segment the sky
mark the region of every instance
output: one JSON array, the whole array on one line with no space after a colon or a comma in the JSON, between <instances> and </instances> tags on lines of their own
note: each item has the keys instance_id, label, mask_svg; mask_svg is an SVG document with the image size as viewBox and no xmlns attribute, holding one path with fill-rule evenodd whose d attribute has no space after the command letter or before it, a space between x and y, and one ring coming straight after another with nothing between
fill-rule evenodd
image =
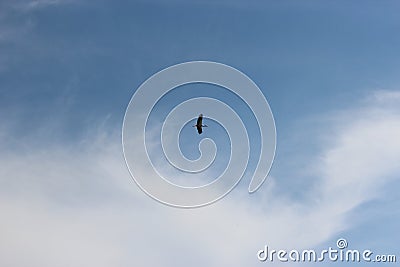
<instances>
[{"instance_id":1,"label":"sky","mask_svg":"<svg viewBox=\"0 0 400 267\"><path fill-rule=\"evenodd\" d=\"M400 4L396 1L187 1L175 0L169 1L1 0L0 9L0 266L264 266L272 263L257 260L257 252L263 248L292 250L336 248L336 240L346 238L349 249L370 250L377 254L396 255L400 261L398 225L400 218L400 160L400 19L398 15ZM250 108L224 89L202 84L185 85L167 94L157 104L149 122L155 163L176 182L186 182L165 163L157 133L169 111L190 97L213 97L231 106L241 117L249 133L251 153L248 168L242 180L227 196L211 205L194 209L180 209L161 204L144 193L133 180L125 163L121 139L124 115L131 98L141 84L154 74L172 65L197 60L219 62L240 70L254 81L267 99L275 120L277 139L275 159L267 179L257 192L248 195L247 189L260 149L259 129ZM226 130L209 118L204 134L199 137L190 124L185 125L179 138L183 153L191 160L199 157L198 144L202 137L214 138L218 148L215 166L200 178L210 183L212 174L220 172L226 164L229 147ZM323 261L322 266L347 266L351 263ZM310 263L274 262L278 266L302 266ZM377 264L392 266L396 263ZM144 169L142 177L149 175Z\"/></svg>"}]
</instances>

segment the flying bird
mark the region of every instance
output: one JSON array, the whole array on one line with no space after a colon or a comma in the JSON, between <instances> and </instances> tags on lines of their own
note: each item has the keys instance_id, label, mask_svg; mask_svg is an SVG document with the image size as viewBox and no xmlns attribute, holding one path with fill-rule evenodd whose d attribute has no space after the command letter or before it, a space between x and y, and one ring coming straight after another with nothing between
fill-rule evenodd
<instances>
[{"instance_id":1,"label":"flying bird","mask_svg":"<svg viewBox=\"0 0 400 267\"><path fill-rule=\"evenodd\" d=\"M193 127L196 127L199 135L200 134L202 133L202 127L208 127L207 125L203 125L202 122L203 118L203 114L200 114L197 120L196 126L195 124Z\"/></svg>"}]
</instances>

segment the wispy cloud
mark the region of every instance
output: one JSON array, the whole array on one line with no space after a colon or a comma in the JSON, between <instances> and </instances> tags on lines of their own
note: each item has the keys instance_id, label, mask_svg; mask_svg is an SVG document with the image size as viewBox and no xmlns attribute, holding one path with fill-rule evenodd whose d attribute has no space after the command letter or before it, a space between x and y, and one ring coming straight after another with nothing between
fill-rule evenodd
<instances>
[{"instance_id":1,"label":"wispy cloud","mask_svg":"<svg viewBox=\"0 0 400 267\"><path fill-rule=\"evenodd\" d=\"M38 49L37 39L32 36L32 32L35 30L36 24L36 19L31 16L31 13L46 8L69 4L77 2L73 0L35 0L25 1L18 0L16 1L2 1L0 4L0 44L6 44L3 49L2 54L0 57L0 72L7 70L17 62L24 58L28 51Z\"/></svg>"},{"instance_id":2,"label":"wispy cloud","mask_svg":"<svg viewBox=\"0 0 400 267\"><path fill-rule=\"evenodd\" d=\"M16 9L20 11L27 12L33 11L38 9L53 6L75 2L77 1L73 0L28 0L26 1L14 1L12 2L12 6Z\"/></svg>"},{"instance_id":3,"label":"wispy cloud","mask_svg":"<svg viewBox=\"0 0 400 267\"><path fill-rule=\"evenodd\" d=\"M329 138L325 138L312 162L312 174L315 180L312 187L304 186L308 197L298 202L282 197L274 187L283 181L278 177L270 177L258 193L249 196L245 190L236 189L221 201L201 209L185 210L167 207L152 200L139 190L130 178L122 156L119 132L114 135L94 134L90 141L73 146L62 144L32 148L24 147L0 153L0 192L2 216L0 223L0 264L6 266L173 266L251 266L257 264L256 252L266 243L277 248L310 248L335 237L339 232L353 226L345 220L355 207L382 195L385 185L398 178L400 151L400 92L379 91L375 93L364 102L346 110L329 115L329 125L315 126L328 128Z\"/></svg>"},{"instance_id":4,"label":"wispy cloud","mask_svg":"<svg viewBox=\"0 0 400 267\"><path fill-rule=\"evenodd\" d=\"M16 42L27 41L29 44L28 40L24 39L23 36L30 32L34 28L34 23L32 19L29 15L29 13L45 8L77 3L79 2L76 0L18 0L16 1L3 1L0 4L0 42Z\"/></svg>"}]
</instances>

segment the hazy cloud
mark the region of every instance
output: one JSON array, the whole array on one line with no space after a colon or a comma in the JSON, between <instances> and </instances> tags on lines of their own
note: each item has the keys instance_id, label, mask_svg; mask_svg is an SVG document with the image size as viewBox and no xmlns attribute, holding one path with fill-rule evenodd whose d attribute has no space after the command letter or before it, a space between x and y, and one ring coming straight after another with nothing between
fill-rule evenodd
<instances>
[{"instance_id":1,"label":"hazy cloud","mask_svg":"<svg viewBox=\"0 0 400 267\"><path fill-rule=\"evenodd\" d=\"M101 132L94 133L88 140L72 145L62 144L38 147L22 146L10 151L0 152L0 207L2 214L0 225L0 264L6 266L222 266L250 266L258 264L256 253L265 243L277 248L311 248L330 239L335 241L339 232L353 226L346 219L349 213L357 206L380 196L385 185L398 178L395 174L399 172L400 144L400 92L379 91L356 107L329 115L329 125L321 124L329 138L322 138L321 151L310 161L314 183L307 190L307 198L299 202L281 196L274 186L282 182L279 177L270 177L255 195L248 195L241 185L225 198L213 205L193 210L171 208L155 202L138 189L130 177L123 160L119 133L108 135Z\"/></svg>"}]
</instances>

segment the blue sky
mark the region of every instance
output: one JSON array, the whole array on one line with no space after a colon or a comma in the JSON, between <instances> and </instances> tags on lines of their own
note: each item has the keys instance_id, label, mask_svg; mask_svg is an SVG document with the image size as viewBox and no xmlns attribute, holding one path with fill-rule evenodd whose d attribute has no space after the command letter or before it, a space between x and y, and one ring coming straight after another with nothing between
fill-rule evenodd
<instances>
[{"instance_id":1,"label":"blue sky","mask_svg":"<svg viewBox=\"0 0 400 267\"><path fill-rule=\"evenodd\" d=\"M6 0L0 2L0 183L2 219L0 223L0 265L9 266L219 266L260 266L255 253L266 244L277 249L322 249L334 245L338 237L345 237L352 247L400 256L397 226L400 218L398 190L399 186L400 130L400 34L399 3L395 1L209 1L155 1ZM266 183L253 195L246 195L247 180L234 189L230 195L213 205L197 210L181 210L161 205L144 194L131 179L122 157L121 130L124 112L135 90L150 76L168 66L192 60L210 60L230 65L244 72L261 88L275 116L278 138L275 162ZM248 110L231 96L194 84L186 93L190 96L213 94L216 98L233 104L253 129L254 125ZM184 94L171 93L158 108L159 114L181 101ZM222 130L216 126L205 133L217 138ZM182 141L185 145L190 138L190 129L184 129ZM190 155L192 146L183 145L183 151ZM328 266L347 265L339 263L324 263Z\"/></svg>"}]
</instances>

